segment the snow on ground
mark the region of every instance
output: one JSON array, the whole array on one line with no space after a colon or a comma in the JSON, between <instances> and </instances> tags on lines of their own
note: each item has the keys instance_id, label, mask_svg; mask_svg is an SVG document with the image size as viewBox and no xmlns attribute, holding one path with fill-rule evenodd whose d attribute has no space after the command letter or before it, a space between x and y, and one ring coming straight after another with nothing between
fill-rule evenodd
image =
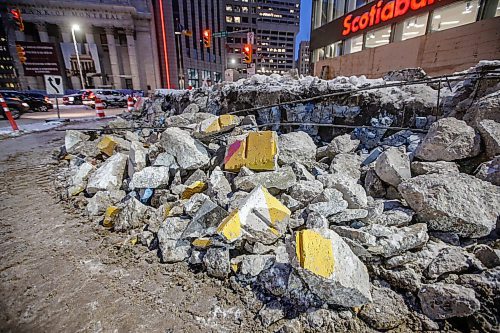
<instances>
[{"instance_id":1,"label":"snow on ground","mask_svg":"<svg viewBox=\"0 0 500 333\"><path fill-rule=\"evenodd\" d=\"M36 132L40 132L49 130L63 125L65 123L57 121L52 122L43 122L28 124L18 125L20 131L13 131L10 126L6 127L0 127L0 140L5 138L16 137L25 134Z\"/></svg>"}]
</instances>

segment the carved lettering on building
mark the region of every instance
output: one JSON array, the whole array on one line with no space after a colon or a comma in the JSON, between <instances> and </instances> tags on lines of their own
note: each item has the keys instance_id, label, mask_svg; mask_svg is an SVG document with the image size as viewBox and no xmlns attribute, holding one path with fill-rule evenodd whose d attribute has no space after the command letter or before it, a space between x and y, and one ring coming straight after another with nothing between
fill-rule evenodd
<instances>
[{"instance_id":1,"label":"carved lettering on building","mask_svg":"<svg viewBox=\"0 0 500 333\"><path fill-rule=\"evenodd\" d=\"M21 11L23 15L44 16L74 17L90 19L116 20L121 20L126 19L126 16L120 14L108 12L104 12L77 10L68 10L48 8L40 8L22 7Z\"/></svg>"}]
</instances>

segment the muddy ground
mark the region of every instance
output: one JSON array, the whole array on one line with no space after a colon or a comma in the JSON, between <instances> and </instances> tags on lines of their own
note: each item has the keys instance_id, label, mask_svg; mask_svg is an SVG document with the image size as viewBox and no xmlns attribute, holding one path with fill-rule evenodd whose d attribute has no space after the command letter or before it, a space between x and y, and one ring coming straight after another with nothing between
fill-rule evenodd
<instances>
[{"instance_id":1,"label":"muddy ground","mask_svg":"<svg viewBox=\"0 0 500 333\"><path fill-rule=\"evenodd\" d=\"M167 265L161 264L155 252L148 252L144 246L124 244L124 239L100 229L58 197L54 184L54 177L59 164L51 155L53 149L63 144L64 132L51 131L0 141L0 332L251 332L262 331L259 320L254 317L261 304L246 290L234 291L228 284L193 271L185 264Z\"/></svg>"}]
</instances>

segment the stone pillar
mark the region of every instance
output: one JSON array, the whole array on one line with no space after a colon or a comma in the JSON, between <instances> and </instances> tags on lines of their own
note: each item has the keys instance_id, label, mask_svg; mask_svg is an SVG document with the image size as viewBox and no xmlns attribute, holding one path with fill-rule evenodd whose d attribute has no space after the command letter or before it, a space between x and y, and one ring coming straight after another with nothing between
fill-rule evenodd
<instances>
[{"instance_id":1,"label":"stone pillar","mask_svg":"<svg viewBox=\"0 0 500 333\"><path fill-rule=\"evenodd\" d=\"M59 30L60 30L63 43L69 43L73 44L73 40L71 30L71 26L59 26ZM79 76L70 76L70 79L72 87L74 90L82 89L81 80ZM66 72L66 68L64 64L64 68ZM72 46L72 51L73 49L74 50L74 46ZM72 54L74 53L74 51L73 50Z\"/></svg>"},{"instance_id":2,"label":"stone pillar","mask_svg":"<svg viewBox=\"0 0 500 333\"><path fill-rule=\"evenodd\" d=\"M36 22L35 25L38 32L39 36L41 42L49 42L49 36L47 30L46 23L44 22Z\"/></svg>"},{"instance_id":3,"label":"stone pillar","mask_svg":"<svg viewBox=\"0 0 500 333\"><path fill-rule=\"evenodd\" d=\"M95 41L93 32L93 28L94 27L90 26L85 29L86 42L89 44L96 44ZM102 80L102 76L96 76L94 77L93 78L94 84L96 88L100 86L102 86L103 82ZM101 73L97 73L100 75L102 74L102 62L101 65Z\"/></svg>"},{"instance_id":4,"label":"stone pillar","mask_svg":"<svg viewBox=\"0 0 500 333\"><path fill-rule=\"evenodd\" d=\"M135 90L140 90L141 88L139 73L137 61L136 48L134 36L134 29L126 29L125 31L126 33L127 45L131 72L133 88Z\"/></svg>"},{"instance_id":5,"label":"stone pillar","mask_svg":"<svg viewBox=\"0 0 500 333\"><path fill-rule=\"evenodd\" d=\"M106 27L105 30L108 46L110 61L112 73L114 88L117 89L122 89L118 59L114 34L114 27Z\"/></svg>"}]
</instances>

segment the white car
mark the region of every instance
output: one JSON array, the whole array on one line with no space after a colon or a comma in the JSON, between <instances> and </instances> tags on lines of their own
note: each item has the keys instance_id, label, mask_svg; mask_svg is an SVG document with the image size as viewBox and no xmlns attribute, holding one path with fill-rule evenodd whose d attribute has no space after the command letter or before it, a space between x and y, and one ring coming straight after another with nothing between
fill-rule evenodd
<instances>
[{"instance_id":1,"label":"white car","mask_svg":"<svg viewBox=\"0 0 500 333\"><path fill-rule=\"evenodd\" d=\"M102 103L104 108L111 106L126 107L127 105L127 96L119 91L115 90L107 89L90 89L90 93L88 93L86 97L83 101L83 104L95 108L95 99L98 98L100 99Z\"/></svg>"}]
</instances>

